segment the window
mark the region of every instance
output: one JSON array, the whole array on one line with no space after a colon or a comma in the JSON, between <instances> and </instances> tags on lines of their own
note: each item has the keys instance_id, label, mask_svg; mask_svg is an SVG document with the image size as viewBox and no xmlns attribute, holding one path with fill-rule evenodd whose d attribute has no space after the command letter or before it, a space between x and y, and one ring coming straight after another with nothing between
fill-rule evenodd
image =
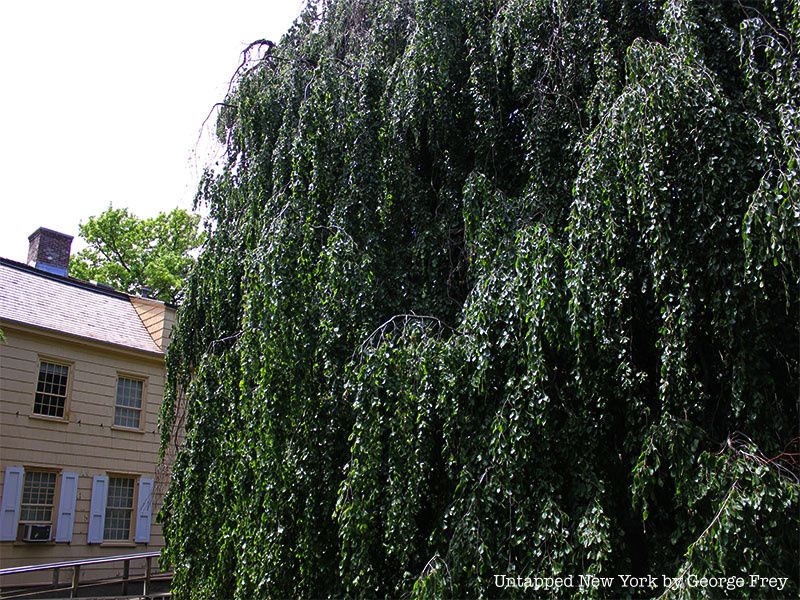
<instances>
[{"instance_id":1,"label":"window","mask_svg":"<svg viewBox=\"0 0 800 600\"><path fill-rule=\"evenodd\" d=\"M67 543L72 542L77 494L78 474L74 472L60 472L54 469L37 468L27 469L19 465L10 465L5 468L5 474L0 505L0 541L46 542Z\"/></svg>"},{"instance_id":2,"label":"window","mask_svg":"<svg viewBox=\"0 0 800 600\"><path fill-rule=\"evenodd\" d=\"M41 360L40 365L33 413L37 415L64 418L68 390L69 366Z\"/></svg>"},{"instance_id":3,"label":"window","mask_svg":"<svg viewBox=\"0 0 800 600\"><path fill-rule=\"evenodd\" d=\"M56 473L44 471L25 471L20 512L19 523L26 523L48 524L52 523L52 517L56 485Z\"/></svg>"},{"instance_id":4,"label":"window","mask_svg":"<svg viewBox=\"0 0 800 600\"><path fill-rule=\"evenodd\" d=\"M104 522L103 539L110 541L128 541L131 537L131 527L134 510L134 497L135 479L131 477L118 477L110 476L108 482L108 491Z\"/></svg>"},{"instance_id":5,"label":"window","mask_svg":"<svg viewBox=\"0 0 800 600\"><path fill-rule=\"evenodd\" d=\"M153 506L154 478L136 475L93 475L92 490L87 535L87 544L112 544L131 545L137 543L149 543Z\"/></svg>"},{"instance_id":6,"label":"window","mask_svg":"<svg viewBox=\"0 0 800 600\"><path fill-rule=\"evenodd\" d=\"M120 376L117 383L114 423L117 426L138 429L140 428L141 420L143 388L144 381Z\"/></svg>"}]
</instances>

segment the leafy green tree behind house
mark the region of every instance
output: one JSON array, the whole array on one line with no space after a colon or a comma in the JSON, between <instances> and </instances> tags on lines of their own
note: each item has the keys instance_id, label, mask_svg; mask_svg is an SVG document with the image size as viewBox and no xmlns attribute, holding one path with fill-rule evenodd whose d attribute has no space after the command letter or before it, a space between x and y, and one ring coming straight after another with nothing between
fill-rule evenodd
<instances>
[{"instance_id":1,"label":"leafy green tree behind house","mask_svg":"<svg viewBox=\"0 0 800 600\"><path fill-rule=\"evenodd\" d=\"M178 301L187 276L195 261L191 253L201 246L205 236L199 229L200 216L179 208L148 218L138 218L125 208L110 208L80 225L80 234L89 245L71 258L69 272L71 276L87 280L94 280L132 294L139 294L148 289L150 297L173 303Z\"/></svg>"},{"instance_id":2,"label":"leafy green tree behind house","mask_svg":"<svg viewBox=\"0 0 800 600\"><path fill-rule=\"evenodd\" d=\"M799 597L800 461L797 394L800 385L800 4L771 0L313 0L287 36L246 65L221 109L218 126L228 154L221 169L206 175L199 193L216 225L189 282L169 353L162 432L184 415L187 430L162 513L176 598L317 598L658 597L664 589L583 589L497 589L493 576L648 575L678 578L757 576L786 578L783 586L728 590L679 587L667 597Z\"/></svg>"}]
</instances>

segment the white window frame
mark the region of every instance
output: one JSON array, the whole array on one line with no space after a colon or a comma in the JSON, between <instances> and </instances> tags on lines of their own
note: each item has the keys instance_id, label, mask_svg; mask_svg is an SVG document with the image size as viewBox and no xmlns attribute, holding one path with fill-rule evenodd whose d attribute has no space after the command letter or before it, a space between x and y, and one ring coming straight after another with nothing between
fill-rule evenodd
<instances>
[{"instance_id":1,"label":"white window frame","mask_svg":"<svg viewBox=\"0 0 800 600\"><path fill-rule=\"evenodd\" d=\"M148 378L139 374L127 372L118 372L114 392L114 409L112 427L116 429L128 431L141 432L145 431L146 419L146 406ZM129 406L121 405L117 404L119 399L118 393L120 382L122 379L133 381L141 382L141 392L140 407L137 409L133 409ZM139 411L139 425L135 427L117 424L117 408L122 409L130 409Z\"/></svg>"},{"instance_id":2,"label":"white window frame","mask_svg":"<svg viewBox=\"0 0 800 600\"><path fill-rule=\"evenodd\" d=\"M37 365L34 384L33 402L31 408L31 417L33 418L64 422L68 421L74 369L74 362L47 355L39 355ZM56 365L67 369L67 378L65 392L63 396L46 392L40 392L53 397L63 397L63 404L62 413L60 416L44 414L40 412L36 412L37 398L39 394L39 384L42 368L44 364Z\"/></svg>"},{"instance_id":3,"label":"white window frame","mask_svg":"<svg viewBox=\"0 0 800 600\"><path fill-rule=\"evenodd\" d=\"M135 529L137 502L137 492L139 480L138 476L127 474L110 473L108 476L108 482L106 496L106 504L104 512L102 537L103 543L114 544L126 544L134 541L135 534ZM124 538L112 538L106 537L107 533L107 524L109 517L109 509L120 510L120 507L109 507L109 503L112 484L112 480L127 480L131 482L130 513L128 520L128 535Z\"/></svg>"},{"instance_id":4,"label":"white window frame","mask_svg":"<svg viewBox=\"0 0 800 600\"><path fill-rule=\"evenodd\" d=\"M24 470L22 482L22 494L20 502L20 511L18 524L37 524L54 526L55 521L54 516L57 509L57 500L59 496L60 487L59 482L59 477L60 471L56 469L51 469L35 467L31 467ZM29 482L29 477L32 479L34 473L45 473L53 476L53 488L51 501L49 505L50 513L50 517L48 520L31 519L23 519L23 512L26 505L24 501L26 487ZM27 506L34 507L44 507L49 506L44 504L31 504Z\"/></svg>"}]
</instances>

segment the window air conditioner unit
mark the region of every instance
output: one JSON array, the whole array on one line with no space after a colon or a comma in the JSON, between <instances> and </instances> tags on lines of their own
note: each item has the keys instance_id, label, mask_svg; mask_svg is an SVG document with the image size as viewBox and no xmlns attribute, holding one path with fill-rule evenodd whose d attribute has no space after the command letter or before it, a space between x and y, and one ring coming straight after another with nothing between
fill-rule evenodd
<instances>
[{"instance_id":1,"label":"window air conditioner unit","mask_svg":"<svg viewBox=\"0 0 800 600\"><path fill-rule=\"evenodd\" d=\"M22 540L26 542L48 542L51 538L51 532L52 524L23 524Z\"/></svg>"}]
</instances>

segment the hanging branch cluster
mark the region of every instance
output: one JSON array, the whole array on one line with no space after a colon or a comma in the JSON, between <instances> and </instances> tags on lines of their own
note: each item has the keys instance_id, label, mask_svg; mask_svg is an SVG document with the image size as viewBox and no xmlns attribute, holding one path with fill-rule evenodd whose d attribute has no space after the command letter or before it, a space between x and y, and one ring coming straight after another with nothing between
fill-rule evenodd
<instances>
[{"instance_id":1,"label":"hanging branch cluster","mask_svg":"<svg viewBox=\"0 0 800 600\"><path fill-rule=\"evenodd\" d=\"M162 425L165 446L184 408L186 431L162 514L176 598L525 596L530 591L494 588L494 575L546 576L617 573L712 576L746 574L789 578L780 596L798 594L797 391L800 387L800 185L800 15L796 3L765 1L635 0L328 0L309 4L288 34L274 47L261 39L245 55L217 123L228 157L224 170L205 176L197 198L208 205L213 230L186 292L170 351ZM584 596L625 596L618 580L612 590L583 590ZM255 65L247 56L268 47ZM667 595L693 597L686 588Z\"/></svg>"}]
</instances>

